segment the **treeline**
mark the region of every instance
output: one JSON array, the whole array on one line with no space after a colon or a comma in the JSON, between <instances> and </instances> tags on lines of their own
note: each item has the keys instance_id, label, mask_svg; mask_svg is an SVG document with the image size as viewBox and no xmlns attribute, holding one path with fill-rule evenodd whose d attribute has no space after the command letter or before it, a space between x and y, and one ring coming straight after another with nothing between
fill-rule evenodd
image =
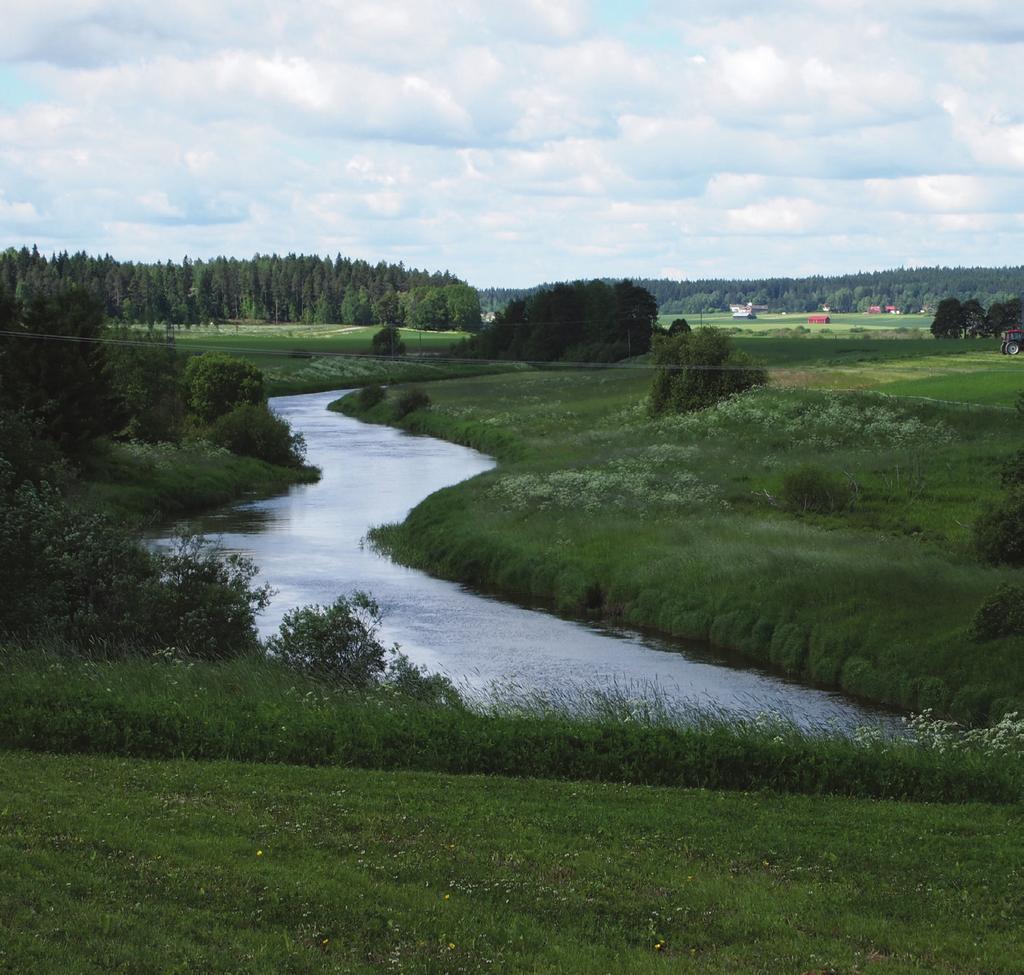
<instances>
[{"instance_id":1,"label":"treeline","mask_svg":"<svg viewBox=\"0 0 1024 975\"><path fill-rule=\"evenodd\" d=\"M85 289L100 302L108 319L128 323L188 325L223 320L256 320L299 323L402 324L422 328L472 328L481 322L477 291L448 272L432 273L383 262L372 265L364 260L300 255L258 255L248 260L220 257L208 261L184 259L179 263L138 263L64 252L47 257L33 247L0 251L0 287L24 302L37 295L50 296L74 285Z\"/></svg>"},{"instance_id":2,"label":"treeline","mask_svg":"<svg viewBox=\"0 0 1024 975\"><path fill-rule=\"evenodd\" d=\"M757 279L702 279L690 281L663 279L637 279L634 283L647 289L655 298L662 314L692 314L727 311L732 304L764 305L776 312L807 313L827 304L834 313L866 312L873 306L894 306L904 313L934 312L942 299L951 295L961 301L973 299L985 305L1005 302L1024 292L1024 266L999 268L950 268L944 267L897 269L832 276L788 277ZM537 289L486 288L479 291L484 312L500 310L514 300L523 299Z\"/></svg>"},{"instance_id":3,"label":"treeline","mask_svg":"<svg viewBox=\"0 0 1024 975\"><path fill-rule=\"evenodd\" d=\"M586 361L611 362L649 351L658 315L657 303L649 291L628 281L611 284L597 280L556 285L538 290L526 297L512 300L490 327L463 343L461 353L491 359L508 359L538 361Z\"/></svg>"}]
</instances>

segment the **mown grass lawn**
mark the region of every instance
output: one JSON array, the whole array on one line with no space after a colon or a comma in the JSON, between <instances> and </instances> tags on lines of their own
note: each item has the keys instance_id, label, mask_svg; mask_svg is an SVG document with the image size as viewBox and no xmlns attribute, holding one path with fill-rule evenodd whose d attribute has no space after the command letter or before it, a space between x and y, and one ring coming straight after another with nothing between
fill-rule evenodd
<instances>
[{"instance_id":1,"label":"mown grass lawn","mask_svg":"<svg viewBox=\"0 0 1024 975\"><path fill-rule=\"evenodd\" d=\"M477 777L254 765L55 757L0 752L0 969L17 973L204 972L542 972L887 973L1018 973L1024 947L1020 807L922 805Z\"/></svg>"}]
</instances>

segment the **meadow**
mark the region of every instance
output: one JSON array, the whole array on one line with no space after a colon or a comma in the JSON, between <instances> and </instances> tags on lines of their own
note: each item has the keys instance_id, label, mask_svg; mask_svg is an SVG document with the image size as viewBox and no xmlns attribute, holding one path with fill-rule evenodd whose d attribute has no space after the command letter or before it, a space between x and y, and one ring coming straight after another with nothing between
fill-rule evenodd
<instances>
[{"instance_id":1,"label":"meadow","mask_svg":"<svg viewBox=\"0 0 1024 975\"><path fill-rule=\"evenodd\" d=\"M380 330L380 326L240 324L191 329L176 333L175 346L181 353L196 354L209 351L219 351L249 359L263 371L269 395L284 395L360 386L383 382L421 382L505 371L510 367L485 364L444 362L452 345L468 337L465 332L400 329L399 333L407 349L407 357L394 361L373 357L372 338Z\"/></svg>"},{"instance_id":2,"label":"meadow","mask_svg":"<svg viewBox=\"0 0 1024 975\"><path fill-rule=\"evenodd\" d=\"M638 972L777 973L781 972L1012 973L1019 971L1021 894L1016 854L1020 807L925 805L596 784L228 763L47 756L0 752L0 776L18 790L5 790L0 818L0 967L13 972L374 972Z\"/></svg>"},{"instance_id":3,"label":"meadow","mask_svg":"<svg viewBox=\"0 0 1024 975\"><path fill-rule=\"evenodd\" d=\"M345 412L466 443L497 454L500 468L426 499L402 525L381 526L371 537L398 560L488 591L547 604L564 614L600 617L733 649L805 680L906 710L930 707L978 722L1024 707L1024 657L1017 636L976 643L969 638L970 623L983 601L1001 584L1015 582L1016 571L982 564L973 553L971 525L983 511L1002 502L999 468L1021 444L1008 404L1021 386L1006 359L971 342L965 354L943 342L877 342L884 350L850 342L852 356L797 360L803 349L826 342L750 339L765 343L775 383L700 413L652 420L643 405L651 373L643 368L534 372L431 384L431 407L397 421L390 398L366 411L350 398L335 405ZM843 483L845 503L832 513L789 511L780 496L786 475L810 463ZM886 394L889 387L923 391L909 396Z\"/></svg>"}]
</instances>

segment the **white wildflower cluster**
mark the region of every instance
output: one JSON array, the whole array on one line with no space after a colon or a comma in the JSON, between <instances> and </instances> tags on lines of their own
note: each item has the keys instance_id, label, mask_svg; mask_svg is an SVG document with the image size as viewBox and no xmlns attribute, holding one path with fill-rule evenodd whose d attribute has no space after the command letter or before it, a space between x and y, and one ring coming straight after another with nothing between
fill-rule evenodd
<instances>
[{"instance_id":1,"label":"white wildflower cluster","mask_svg":"<svg viewBox=\"0 0 1024 975\"><path fill-rule=\"evenodd\" d=\"M153 444L137 441L132 441L121 445L120 449L135 459L154 469L161 470L173 470L179 467L184 456L190 456L196 458L210 458L230 455L230 451L225 448L211 444L205 441L197 440L179 444L166 442Z\"/></svg>"},{"instance_id":2,"label":"white wildflower cluster","mask_svg":"<svg viewBox=\"0 0 1024 975\"><path fill-rule=\"evenodd\" d=\"M709 437L741 431L748 436L760 430L791 445L808 445L826 449L870 443L880 446L903 447L918 445L933 446L953 441L955 433L940 421L926 422L882 397L855 397L827 394L811 397L762 389L740 396L735 396L709 409L694 413L669 416L658 421L658 427Z\"/></svg>"},{"instance_id":3,"label":"white wildflower cluster","mask_svg":"<svg viewBox=\"0 0 1024 975\"><path fill-rule=\"evenodd\" d=\"M639 510L652 506L678 507L707 504L717 498L717 486L702 482L696 474L688 471L671 471L645 457L614 460L601 467L559 471L540 474L509 474L496 479L490 489L491 494L507 509L518 510L580 509L594 511L609 507L627 507Z\"/></svg>"},{"instance_id":4,"label":"white wildflower cluster","mask_svg":"<svg viewBox=\"0 0 1024 975\"><path fill-rule=\"evenodd\" d=\"M936 718L930 708L903 720L915 743L923 747L940 752L958 752L973 751L992 756L1024 756L1024 718L1016 712L1007 713L996 723L988 727L967 728L957 722Z\"/></svg>"}]
</instances>

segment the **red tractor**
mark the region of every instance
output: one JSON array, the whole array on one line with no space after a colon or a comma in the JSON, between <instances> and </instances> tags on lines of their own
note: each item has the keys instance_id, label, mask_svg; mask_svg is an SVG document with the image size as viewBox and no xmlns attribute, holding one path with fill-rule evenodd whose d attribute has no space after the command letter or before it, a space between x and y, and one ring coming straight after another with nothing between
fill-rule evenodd
<instances>
[{"instance_id":1,"label":"red tractor","mask_svg":"<svg viewBox=\"0 0 1024 975\"><path fill-rule=\"evenodd\" d=\"M1008 355L1018 355L1024 348L1024 328L1019 327L1003 331L1002 336L1001 353Z\"/></svg>"}]
</instances>

